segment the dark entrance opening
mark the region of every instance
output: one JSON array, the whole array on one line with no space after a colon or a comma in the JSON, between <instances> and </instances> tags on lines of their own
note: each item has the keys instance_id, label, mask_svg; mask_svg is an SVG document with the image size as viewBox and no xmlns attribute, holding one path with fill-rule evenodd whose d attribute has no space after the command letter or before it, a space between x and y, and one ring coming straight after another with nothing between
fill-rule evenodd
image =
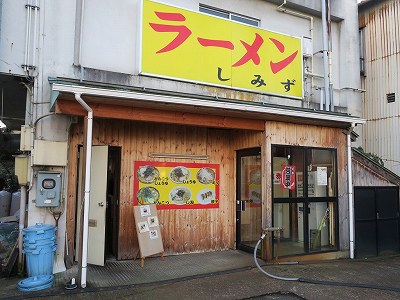
<instances>
[{"instance_id":1,"label":"dark entrance opening","mask_svg":"<svg viewBox=\"0 0 400 300\"><path fill-rule=\"evenodd\" d=\"M357 258L361 258L395 254L400 252L399 228L399 192L398 187L354 187L354 194L355 220L355 254Z\"/></svg>"},{"instance_id":2,"label":"dark entrance opening","mask_svg":"<svg viewBox=\"0 0 400 300\"><path fill-rule=\"evenodd\" d=\"M107 198L106 221L106 232L105 253L107 259L111 257L118 258L118 239L119 217L120 181L121 157L121 147L110 147L108 155L107 188Z\"/></svg>"}]
</instances>

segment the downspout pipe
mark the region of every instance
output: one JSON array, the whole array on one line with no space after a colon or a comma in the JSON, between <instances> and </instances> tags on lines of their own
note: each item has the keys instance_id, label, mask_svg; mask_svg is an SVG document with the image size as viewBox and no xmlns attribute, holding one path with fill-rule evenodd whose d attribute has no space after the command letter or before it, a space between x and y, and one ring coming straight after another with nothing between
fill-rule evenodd
<instances>
[{"instance_id":1,"label":"downspout pipe","mask_svg":"<svg viewBox=\"0 0 400 300\"><path fill-rule=\"evenodd\" d=\"M24 185L20 185L21 191L20 203L19 224L19 238L18 242L19 252L19 257L18 261L19 271L22 271L23 259L22 251L23 247L23 244L22 231L25 227L26 204L27 190L26 186Z\"/></svg>"},{"instance_id":2,"label":"downspout pipe","mask_svg":"<svg viewBox=\"0 0 400 300\"><path fill-rule=\"evenodd\" d=\"M323 50L323 55L324 77L324 86L325 110L328 111L330 110L330 101L329 68L329 62L328 31L327 12L326 1L328 0L321 0L321 6L322 28Z\"/></svg>"},{"instance_id":3,"label":"downspout pipe","mask_svg":"<svg viewBox=\"0 0 400 300\"><path fill-rule=\"evenodd\" d=\"M327 6L326 4L327 13L326 20L327 18L328 38L328 58L329 70L328 74L329 78L329 83L330 103L330 111L334 112L334 108L333 87L333 81L332 76L333 72L332 67L332 30L331 15L331 11L330 0L326 0Z\"/></svg>"},{"instance_id":4,"label":"downspout pipe","mask_svg":"<svg viewBox=\"0 0 400 300\"><path fill-rule=\"evenodd\" d=\"M26 6L25 6L27 10L26 21L26 27L25 32L26 30L25 43L24 63L23 67L26 72L28 72L28 70L27 66L29 62L29 50L31 34L31 15L32 17L31 10L31 0L28 0Z\"/></svg>"},{"instance_id":5,"label":"downspout pipe","mask_svg":"<svg viewBox=\"0 0 400 300\"><path fill-rule=\"evenodd\" d=\"M352 160L351 137L351 133L353 132L355 124L353 122L347 133L347 166L348 188L348 195L349 217L349 241L350 259L354 259L355 240L354 219L354 202L353 193L352 170Z\"/></svg>"},{"instance_id":6,"label":"downspout pipe","mask_svg":"<svg viewBox=\"0 0 400 300\"><path fill-rule=\"evenodd\" d=\"M92 145L92 139L93 117L93 111L81 97L81 94L75 92L75 98L88 113L87 116L88 120L86 137L87 135L86 146L86 155L85 178L84 206L83 223L83 231L82 250L81 275L81 287L84 288L86 287L87 270L88 240L88 229L89 207L90 192L91 174L91 167Z\"/></svg>"}]
</instances>

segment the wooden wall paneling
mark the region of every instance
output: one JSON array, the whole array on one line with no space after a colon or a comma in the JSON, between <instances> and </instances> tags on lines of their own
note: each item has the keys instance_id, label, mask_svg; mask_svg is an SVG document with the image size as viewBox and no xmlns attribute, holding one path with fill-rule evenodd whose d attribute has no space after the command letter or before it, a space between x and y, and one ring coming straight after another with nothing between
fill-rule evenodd
<instances>
[{"instance_id":1,"label":"wooden wall paneling","mask_svg":"<svg viewBox=\"0 0 400 300\"><path fill-rule=\"evenodd\" d=\"M263 207L265 207L265 215L263 224L264 228L272 227L272 214L273 210L272 201L272 182L271 178L272 170L272 152L271 154L272 144L276 143L277 137L277 129L276 131L277 122L266 122L265 127L265 154L266 178L265 183L266 187L265 192L265 202ZM272 259L272 239L264 239L262 251L262 258L268 260L268 261Z\"/></svg>"},{"instance_id":2,"label":"wooden wall paneling","mask_svg":"<svg viewBox=\"0 0 400 300\"><path fill-rule=\"evenodd\" d=\"M159 152L155 150L158 148L160 132L159 131L159 127L163 126L161 125L163 124L150 123L145 127L148 127L147 134L147 148L145 152L143 153L144 155L144 160L148 160L149 153Z\"/></svg>"},{"instance_id":3,"label":"wooden wall paneling","mask_svg":"<svg viewBox=\"0 0 400 300\"><path fill-rule=\"evenodd\" d=\"M175 146L175 152L173 153L181 154L185 153L185 134L186 134L184 126L175 126L175 131L176 135L173 139Z\"/></svg>"},{"instance_id":4,"label":"wooden wall paneling","mask_svg":"<svg viewBox=\"0 0 400 300\"><path fill-rule=\"evenodd\" d=\"M269 214L271 211L271 207L272 199L268 197L268 192L267 194L268 186L268 182L266 182L272 178L268 174L268 155L271 153L268 150L268 142L264 131L261 137L262 138L261 155L262 172L261 177L261 195L262 199L261 220L261 227L259 232L261 232L263 228L267 228L267 219L270 218ZM265 243L262 243L261 248L261 257L266 260L266 251L270 251L270 249L267 249Z\"/></svg>"},{"instance_id":5,"label":"wooden wall paneling","mask_svg":"<svg viewBox=\"0 0 400 300\"><path fill-rule=\"evenodd\" d=\"M271 145L274 144L284 144L285 142L284 136L285 136L283 131L282 133L282 124L281 122L277 122L267 121L266 124L266 136L268 140L269 140Z\"/></svg>"},{"instance_id":6,"label":"wooden wall paneling","mask_svg":"<svg viewBox=\"0 0 400 300\"><path fill-rule=\"evenodd\" d=\"M297 126L293 126L293 124L285 124L283 125L284 129L284 134L285 144L293 145L297 145L298 143L297 139L296 138L296 132Z\"/></svg>"},{"instance_id":7,"label":"wooden wall paneling","mask_svg":"<svg viewBox=\"0 0 400 300\"><path fill-rule=\"evenodd\" d=\"M337 148L338 172L338 199L339 213L338 217L339 221L339 244L341 250L345 250L349 249L349 241L348 220L349 216L348 195L347 178L348 180L347 171L347 139L346 135L339 129L336 130Z\"/></svg>"},{"instance_id":8,"label":"wooden wall paneling","mask_svg":"<svg viewBox=\"0 0 400 300\"><path fill-rule=\"evenodd\" d=\"M134 196L133 191L133 186L135 174L134 173L133 159L136 154L136 146L135 139L137 130L132 122L125 121L118 126L118 122L116 125L122 131L120 144L121 148L121 172L120 193L121 191L120 210L119 237L119 242L118 253L119 259L124 259L131 258L138 248L137 233L135 229L135 224L133 208L133 200Z\"/></svg>"},{"instance_id":9,"label":"wooden wall paneling","mask_svg":"<svg viewBox=\"0 0 400 300\"><path fill-rule=\"evenodd\" d=\"M132 203L134 197L133 192L134 177L133 170L133 164L135 160L150 160L148 156L150 152L209 155L208 162L220 164L221 179L220 192L220 207L216 209L176 210L165 210L159 211L160 222L166 254L215 250L233 248L235 237L235 188L234 175L236 167L234 149L262 146L263 138L262 132L246 131L238 131L233 134L231 130L213 129L176 125L166 125L116 120L112 120L95 118L93 133L93 144L121 146L120 216L118 259L125 259L132 258L137 248L137 242ZM81 123L72 127L70 135L71 140L69 178L76 178L76 161L73 157L77 151L77 145L83 142L83 125ZM68 201L75 203L76 179L68 181ZM68 214L70 237L74 234L74 207L70 204ZM157 161L174 161L171 159L157 159Z\"/></svg>"},{"instance_id":10,"label":"wooden wall paneling","mask_svg":"<svg viewBox=\"0 0 400 300\"><path fill-rule=\"evenodd\" d=\"M319 130L320 134L320 144L323 146L327 145L326 146L330 145L331 148L333 144L334 146L334 142L332 140L332 132L333 132L331 128L321 128L321 130Z\"/></svg>"},{"instance_id":11,"label":"wooden wall paneling","mask_svg":"<svg viewBox=\"0 0 400 300\"><path fill-rule=\"evenodd\" d=\"M353 166L352 170L353 176L352 175L353 181L353 186L395 186L386 179L382 176L376 173L359 162L353 159L352 162L353 162L352 166Z\"/></svg>"},{"instance_id":12,"label":"wooden wall paneling","mask_svg":"<svg viewBox=\"0 0 400 300\"><path fill-rule=\"evenodd\" d=\"M78 145L80 141L79 139L80 135L79 130L80 126L77 124L72 124L70 130L69 144L68 155L68 181L67 192L66 215L66 225L68 237L68 249L72 256L74 252L75 223L75 216L77 207L76 190L77 175L78 157Z\"/></svg>"},{"instance_id":13,"label":"wooden wall paneling","mask_svg":"<svg viewBox=\"0 0 400 300\"><path fill-rule=\"evenodd\" d=\"M311 146L314 144L313 141L315 132L311 129L308 129L303 127L297 129L297 141L300 146ZM301 126L300 124L299 126Z\"/></svg>"},{"instance_id":14,"label":"wooden wall paneling","mask_svg":"<svg viewBox=\"0 0 400 300\"><path fill-rule=\"evenodd\" d=\"M250 148L261 147L263 143L264 135L262 131L249 131L236 130L232 131L232 138L233 150L237 150L241 149Z\"/></svg>"},{"instance_id":15,"label":"wooden wall paneling","mask_svg":"<svg viewBox=\"0 0 400 300\"><path fill-rule=\"evenodd\" d=\"M211 220L211 248L216 249L225 249L234 247L232 242L234 230L229 226L227 221L233 216L232 210L235 208L235 200L232 191L229 191L227 185L228 181L229 171L232 166L233 160L230 159L232 150L230 148L230 131L209 129L208 144L209 149L208 153L210 162L220 164L220 204L218 209L210 209Z\"/></svg>"},{"instance_id":16,"label":"wooden wall paneling","mask_svg":"<svg viewBox=\"0 0 400 300\"><path fill-rule=\"evenodd\" d=\"M136 251L139 246L137 241L137 237L135 227L135 221L133 213L133 200L136 195L134 195L134 183L136 179L136 175L134 172L134 164L135 160L143 160L143 146L142 141L144 133L144 129L139 122L128 122L130 127L129 138L129 143L131 150L129 156L130 169L128 171L130 176L129 185L129 196L130 194L129 203L129 209L125 206L125 215L126 219L125 224L121 224L121 226L130 226L133 231L133 241L125 246L126 247L125 252L128 254L133 255L132 251ZM128 245L134 245L133 249ZM129 236L125 238L129 240Z\"/></svg>"}]
</instances>

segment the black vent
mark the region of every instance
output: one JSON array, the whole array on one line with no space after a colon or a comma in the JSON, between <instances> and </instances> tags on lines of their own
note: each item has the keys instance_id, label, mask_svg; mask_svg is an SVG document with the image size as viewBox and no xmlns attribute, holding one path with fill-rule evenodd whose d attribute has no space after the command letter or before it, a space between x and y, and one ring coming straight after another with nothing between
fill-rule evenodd
<instances>
[{"instance_id":1,"label":"black vent","mask_svg":"<svg viewBox=\"0 0 400 300\"><path fill-rule=\"evenodd\" d=\"M387 94L387 102L390 103L395 102L395 93L389 93L391 94Z\"/></svg>"}]
</instances>

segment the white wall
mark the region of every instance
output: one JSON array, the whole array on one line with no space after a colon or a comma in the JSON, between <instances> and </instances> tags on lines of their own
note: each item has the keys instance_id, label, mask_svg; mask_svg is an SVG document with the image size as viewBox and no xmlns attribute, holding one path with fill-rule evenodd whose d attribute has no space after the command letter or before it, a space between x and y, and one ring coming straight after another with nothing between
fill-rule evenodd
<instances>
[{"instance_id":1,"label":"white wall","mask_svg":"<svg viewBox=\"0 0 400 300\"><path fill-rule=\"evenodd\" d=\"M1 9L0 26L0 72L4 73L20 75L25 75L20 65L24 64L25 42L26 28L25 30L26 20L26 10L25 5L26 1L22 0L6 0L0 2Z\"/></svg>"},{"instance_id":2,"label":"white wall","mask_svg":"<svg viewBox=\"0 0 400 300\"><path fill-rule=\"evenodd\" d=\"M239 98L242 93L227 89L212 89L192 84L155 79L136 76L138 69L137 53L139 0L121 0L117 2L105 0L84 0L81 52L80 61L75 59L75 62L84 66L83 73L78 66L74 66L74 57L80 41L74 32L79 32L79 11L82 0L70 1L55 0L51 1L38 0L40 8L40 26L35 54L38 59L38 69L37 85L41 90L37 90L35 102L48 101L50 87L47 83L47 77L62 77L152 88L206 95L211 93L223 97ZM342 88L359 88L358 53L357 4L343 0L332 3L333 12L339 11L344 21L332 23L333 59L332 78L334 86L334 101L339 111L346 111L346 106L353 115L360 115L361 98L358 92L351 90L342 90ZM277 11L277 1L243 0L220 1L208 0L200 3L261 19L261 28L298 37L310 37L310 21L305 18L301 18ZM25 3L29 0L2 1L2 11L0 48L2 55L0 63L0 72L23 74L21 66L24 60L26 13ZM299 101L252 93L245 93L249 99L283 105L306 106ZM313 50L319 52L322 48L321 18L314 15ZM171 0L162 2L188 9L198 11L200 1ZM314 57L314 73L323 75L322 54L316 53ZM308 99L315 103L314 108L319 108L320 92L309 87L312 97ZM302 1L307 5L310 12L321 8L315 1ZM46 105L41 108L35 108L34 114L40 116L47 113ZM314 86L323 86L323 81L315 77ZM298 1L287 1L298 6ZM112 76L106 72L115 72Z\"/></svg>"}]
</instances>

